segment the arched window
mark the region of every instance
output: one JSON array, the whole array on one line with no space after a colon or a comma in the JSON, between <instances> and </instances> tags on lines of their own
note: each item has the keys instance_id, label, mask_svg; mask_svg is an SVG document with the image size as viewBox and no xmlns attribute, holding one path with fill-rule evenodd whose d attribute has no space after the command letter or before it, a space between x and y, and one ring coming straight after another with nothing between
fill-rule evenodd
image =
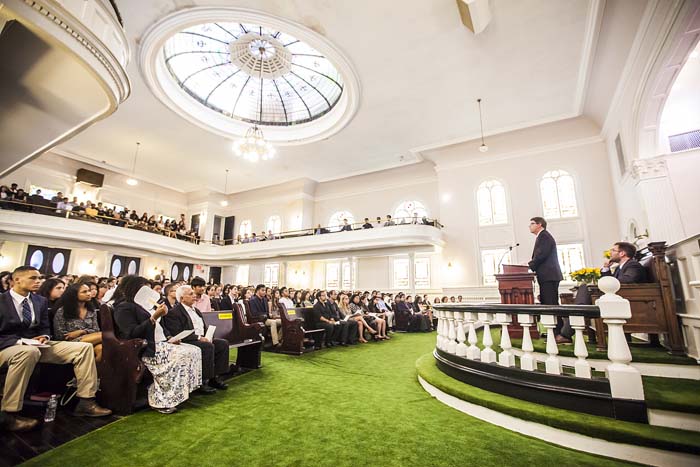
<instances>
[{"instance_id":1,"label":"arched window","mask_svg":"<svg viewBox=\"0 0 700 467\"><path fill-rule=\"evenodd\" d=\"M346 218L349 224L354 224L354 216L350 212L346 211L338 211L331 216L327 227L339 227L343 225L343 220Z\"/></svg>"},{"instance_id":2,"label":"arched window","mask_svg":"<svg viewBox=\"0 0 700 467\"><path fill-rule=\"evenodd\" d=\"M567 217L574 217L578 215L577 205L574 181L573 177L567 172L562 170L553 170L545 174L540 183L540 187L543 205L543 213L545 218L549 219Z\"/></svg>"},{"instance_id":3,"label":"arched window","mask_svg":"<svg viewBox=\"0 0 700 467\"><path fill-rule=\"evenodd\" d=\"M479 225L483 226L505 224L508 222L506 198L505 188L502 183L496 180L487 180L480 184L477 191L477 198L479 221Z\"/></svg>"},{"instance_id":4,"label":"arched window","mask_svg":"<svg viewBox=\"0 0 700 467\"><path fill-rule=\"evenodd\" d=\"M250 235L252 232L252 224L250 220L246 220L242 221L239 227L239 235L243 236L246 234Z\"/></svg>"},{"instance_id":5,"label":"arched window","mask_svg":"<svg viewBox=\"0 0 700 467\"><path fill-rule=\"evenodd\" d=\"M281 220L280 216L276 215L272 215L274 216L269 217L266 224L267 226L266 232L270 231L275 234L277 234L281 232Z\"/></svg>"},{"instance_id":6,"label":"arched window","mask_svg":"<svg viewBox=\"0 0 700 467\"><path fill-rule=\"evenodd\" d=\"M394 221L397 223L410 223L414 216L420 219L428 216L427 210L421 202L417 201L403 201L397 208L394 213Z\"/></svg>"}]
</instances>

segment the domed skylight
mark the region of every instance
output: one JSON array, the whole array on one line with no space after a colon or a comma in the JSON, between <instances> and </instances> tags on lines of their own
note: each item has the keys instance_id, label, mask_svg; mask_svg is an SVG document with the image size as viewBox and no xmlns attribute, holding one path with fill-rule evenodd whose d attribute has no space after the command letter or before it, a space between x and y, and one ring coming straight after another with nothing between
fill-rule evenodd
<instances>
[{"instance_id":1,"label":"domed skylight","mask_svg":"<svg viewBox=\"0 0 700 467\"><path fill-rule=\"evenodd\" d=\"M225 22L210 22L189 27L175 34L166 41L163 50L165 64L172 77L181 88L200 103L226 116L240 121L267 126L289 126L313 121L327 113L339 102L344 90L342 77L331 61L308 44L286 33L253 24ZM261 85L262 89L262 111L259 116L260 107Z\"/></svg>"}]
</instances>

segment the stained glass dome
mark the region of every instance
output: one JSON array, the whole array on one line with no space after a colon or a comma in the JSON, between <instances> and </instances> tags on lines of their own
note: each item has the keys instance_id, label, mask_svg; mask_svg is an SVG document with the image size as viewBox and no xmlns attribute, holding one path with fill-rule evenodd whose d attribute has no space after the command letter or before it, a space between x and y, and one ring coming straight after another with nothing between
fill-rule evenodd
<instances>
[{"instance_id":1,"label":"stained glass dome","mask_svg":"<svg viewBox=\"0 0 700 467\"><path fill-rule=\"evenodd\" d=\"M195 100L209 108L235 120L267 126L289 126L313 121L332 110L343 94L344 84L340 73L329 59L310 45L286 33L255 24L224 22L210 22L188 27L175 34L164 43L163 52L167 69L177 85Z\"/></svg>"}]
</instances>

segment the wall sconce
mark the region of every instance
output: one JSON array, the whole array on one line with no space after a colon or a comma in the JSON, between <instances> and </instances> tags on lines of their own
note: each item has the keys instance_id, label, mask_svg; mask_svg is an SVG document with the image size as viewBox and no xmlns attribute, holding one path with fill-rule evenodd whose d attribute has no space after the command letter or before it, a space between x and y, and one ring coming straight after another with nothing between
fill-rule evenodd
<instances>
[{"instance_id":1,"label":"wall sconce","mask_svg":"<svg viewBox=\"0 0 700 467\"><path fill-rule=\"evenodd\" d=\"M450 268L452 268L452 262L450 261L448 261L447 267Z\"/></svg>"},{"instance_id":2,"label":"wall sconce","mask_svg":"<svg viewBox=\"0 0 700 467\"><path fill-rule=\"evenodd\" d=\"M86 263L83 263L82 267L80 268L81 270L81 274L90 275L94 274L96 270L96 266L94 263L93 258Z\"/></svg>"}]
</instances>

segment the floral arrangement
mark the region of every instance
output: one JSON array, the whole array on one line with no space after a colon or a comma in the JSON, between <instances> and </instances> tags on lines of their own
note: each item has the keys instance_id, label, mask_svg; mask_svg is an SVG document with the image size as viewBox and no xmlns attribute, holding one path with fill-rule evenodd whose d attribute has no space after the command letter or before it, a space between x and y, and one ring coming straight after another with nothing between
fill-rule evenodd
<instances>
[{"instance_id":1,"label":"floral arrangement","mask_svg":"<svg viewBox=\"0 0 700 467\"><path fill-rule=\"evenodd\" d=\"M575 281L584 283L589 284L595 284L600 277L601 277L600 270L596 268L583 268L578 270L571 272L570 276Z\"/></svg>"},{"instance_id":2,"label":"floral arrangement","mask_svg":"<svg viewBox=\"0 0 700 467\"><path fill-rule=\"evenodd\" d=\"M605 259L610 259L611 257L611 253L610 249L603 251L603 255Z\"/></svg>"}]
</instances>

